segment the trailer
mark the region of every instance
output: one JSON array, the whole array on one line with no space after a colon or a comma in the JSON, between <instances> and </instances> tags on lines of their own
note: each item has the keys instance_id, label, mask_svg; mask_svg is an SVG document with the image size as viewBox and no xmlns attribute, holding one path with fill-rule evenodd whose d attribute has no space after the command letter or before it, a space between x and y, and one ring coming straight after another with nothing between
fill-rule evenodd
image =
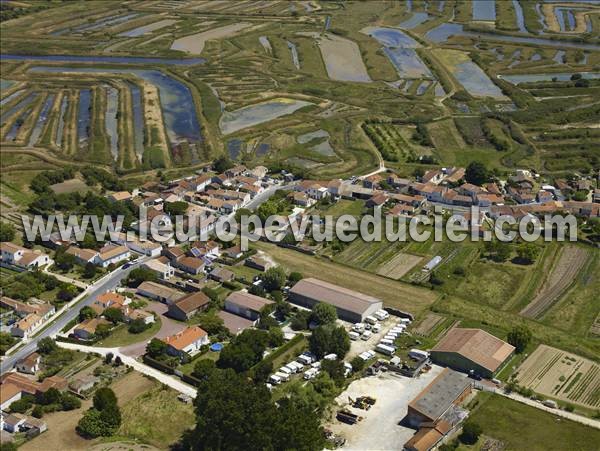
<instances>
[{"instance_id":1,"label":"trailer","mask_svg":"<svg viewBox=\"0 0 600 451\"><path fill-rule=\"evenodd\" d=\"M276 372L275 375L276 376L281 379L282 382L286 382L289 381L290 377L290 375L286 373L280 372Z\"/></svg>"},{"instance_id":2,"label":"trailer","mask_svg":"<svg viewBox=\"0 0 600 451\"><path fill-rule=\"evenodd\" d=\"M340 421L347 424L353 425L355 424L362 419L362 418L355 414L347 410L341 410L337 412L337 414L336 418Z\"/></svg>"},{"instance_id":3,"label":"trailer","mask_svg":"<svg viewBox=\"0 0 600 451\"><path fill-rule=\"evenodd\" d=\"M376 351L389 356L394 355L395 352L395 348L391 346L384 344L381 343L377 345L375 349Z\"/></svg>"}]
</instances>

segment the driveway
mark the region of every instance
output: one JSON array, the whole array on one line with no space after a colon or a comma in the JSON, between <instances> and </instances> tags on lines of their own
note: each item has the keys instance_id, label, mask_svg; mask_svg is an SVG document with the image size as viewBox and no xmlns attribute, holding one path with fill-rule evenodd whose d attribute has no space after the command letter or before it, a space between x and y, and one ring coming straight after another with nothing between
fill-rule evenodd
<instances>
[{"instance_id":1,"label":"driveway","mask_svg":"<svg viewBox=\"0 0 600 451\"><path fill-rule=\"evenodd\" d=\"M160 317L161 323L161 328L156 334L149 339L144 341L119 348L119 352L130 357L137 358L144 354L147 343L151 338L158 338L160 339L177 333L185 329L186 324L181 322L176 321L166 316L166 313L168 309L167 305L159 302L149 301L149 305L144 309L155 313Z\"/></svg>"}]
</instances>

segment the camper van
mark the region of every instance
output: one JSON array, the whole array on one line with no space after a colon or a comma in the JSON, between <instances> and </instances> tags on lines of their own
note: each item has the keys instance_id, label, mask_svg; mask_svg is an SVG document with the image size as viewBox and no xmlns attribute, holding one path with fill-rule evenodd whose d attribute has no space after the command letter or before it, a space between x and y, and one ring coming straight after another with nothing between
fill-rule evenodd
<instances>
[{"instance_id":1,"label":"camper van","mask_svg":"<svg viewBox=\"0 0 600 451\"><path fill-rule=\"evenodd\" d=\"M372 335L373 334L369 331L365 331L361 336L360 338L365 341L367 341Z\"/></svg>"},{"instance_id":2,"label":"camper van","mask_svg":"<svg viewBox=\"0 0 600 451\"><path fill-rule=\"evenodd\" d=\"M376 318L373 316L367 316L364 321L368 324L373 325L377 324L377 318Z\"/></svg>"},{"instance_id":3,"label":"camper van","mask_svg":"<svg viewBox=\"0 0 600 451\"><path fill-rule=\"evenodd\" d=\"M377 345L375 349L376 351L389 356L393 355L395 352L395 348L391 346L380 343L380 344Z\"/></svg>"},{"instance_id":4,"label":"camper van","mask_svg":"<svg viewBox=\"0 0 600 451\"><path fill-rule=\"evenodd\" d=\"M292 369L291 369L286 366L282 366L284 367L279 368L279 372L287 374L292 374Z\"/></svg>"},{"instance_id":5,"label":"camper van","mask_svg":"<svg viewBox=\"0 0 600 451\"><path fill-rule=\"evenodd\" d=\"M379 333L381 330L381 324L377 324L373 325L372 330L371 328L372 333Z\"/></svg>"},{"instance_id":6,"label":"camper van","mask_svg":"<svg viewBox=\"0 0 600 451\"><path fill-rule=\"evenodd\" d=\"M313 362L312 358L304 354L298 356L297 361L305 365L309 365Z\"/></svg>"},{"instance_id":7,"label":"camper van","mask_svg":"<svg viewBox=\"0 0 600 451\"><path fill-rule=\"evenodd\" d=\"M310 380L314 378L319 373L319 369L315 368L311 368L304 372L303 378L306 380Z\"/></svg>"},{"instance_id":8,"label":"camper van","mask_svg":"<svg viewBox=\"0 0 600 451\"><path fill-rule=\"evenodd\" d=\"M365 329L365 325L362 323L356 323L352 326L352 330L356 332L362 333Z\"/></svg>"},{"instance_id":9,"label":"camper van","mask_svg":"<svg viewBox=\"0 0 600 451\"><path fill-rule=\"evenodd\" d=\"M323 358L323 359L328 360L337 360L337 354L333 353L326 355Z\"/></svg>"},{"instance_id":10,"label":"camper van","mask_svg":"<svg viewBox=\"0 0 600 451\"><path fill-rule=\"evenodd\" d=\"M352 331L348 333L350 339L353 340L358 340L356 339L360 338L360 334L358 332Z\"/></svg>"},{"instance_id":11,"label":"camper van","mask_svg":"<svg viewBox=\"0 0 600 451\"><path fill-rule=\"evenodd\" d=\"M286 382L290 379L290 375L282 372L276 372L275 375L276 376L281 379L282 382Z\"/></svg>"},{"instance_id":12,"label":"camper van","mask_svg":"<svg viewBox=\"0 0 600 451\"><path fill-rule=\"evenodd\" d=\"M384 338L385 339L381 339L379 343L388 346L393 346L394 342L394 341L390 339Z\"/></svg>"},{"instance_id":13,"label":"camper van","mask_svg":"<svg viewBox=\"0 0 600 451\"><path fill-rule=\"evenodd\" d=\"M278 385L281 384L282 380L280 377L275 374L274 374L269 377L269 382L274 385Z\"/></svg>"}]
</instances>

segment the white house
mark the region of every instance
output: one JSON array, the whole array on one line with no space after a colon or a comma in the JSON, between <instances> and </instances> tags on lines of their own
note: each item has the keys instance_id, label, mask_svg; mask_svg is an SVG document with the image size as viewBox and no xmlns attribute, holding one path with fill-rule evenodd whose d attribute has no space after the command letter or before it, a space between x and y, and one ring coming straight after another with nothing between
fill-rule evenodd
<instances>
[{"instance_id":1,"label":"white house","mask_svg":"<svg viewBox=\"0 0 600 451\"><path fill-rule=\"evenodd\" d=\"M2 242L0 246L2 262L8 264L30 269L36 267L40 267L51 263L49 256L38 251L33 251L22 247L10 242Z\"/></svg>"},{"instance_id":2,"label":"white house","mask_svg":"<svg viewBox=\"0 0 600 451\"><path fill-rule=\"evenodd\" d=\"M179 356L185 353L192 355L200 350L201 346L209 344L209 340L207 332L197 326L191 326L176 334L167 337L162 340L168 345L167 352L172 355Z\"/></svg>"},{"instance_id":3,"label":"white house","mask_svg":"<svg viewBox=\"0 0 600 451\"><path fill-rule=\"evenodd\" d=\"M131 256L131 252L125 245L121 245L108 244L101 248L94 262L96 264L104 268L105 268L112 264L116 264L124 260L126 260Z\"/></svg>"},{"instance_id":4,"label":"white house","mask_svg":"<svg viewBox=\"0 0 600 451\"><path fill-rule=\"evenodd\" d=\"M168 261L164 261L160 258L156 258L158 259L154 259L144 262L142 266L157 273L159 277L164 280L167 280L174 276L174 269Z\"/></svg>"}]
</instances>

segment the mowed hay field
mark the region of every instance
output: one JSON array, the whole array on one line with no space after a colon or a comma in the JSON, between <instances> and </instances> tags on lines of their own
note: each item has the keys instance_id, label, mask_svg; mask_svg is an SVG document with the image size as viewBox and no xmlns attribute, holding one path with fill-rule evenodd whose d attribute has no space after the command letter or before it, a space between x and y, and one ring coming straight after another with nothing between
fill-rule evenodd
<instances>
[{"instance_id":1,"label":"mowed hay field","mask_svg":"<svg viewBox=\"0 0 600 451\"><path fill-rule=\"evenodd\" d=\"M389 279L375 274L363 271L317 257L306 255L296 251L279 247L272 244L257 241L253 246L268 253L278 263L290 271L300 271L304 277L314 277L382 299L385 306L398 308L414 313L419 313L432 304L437 299L437 294L429 290Z\"/></svg>"},{"instance_id":2,"label":"mowed hay field","mask_svg":"<svg viewBox=\"0 0 600 451\"><path fill-rule=\"evenodd\" d=\"M569 403L575 403L588 408L595 409L600 408L600 365L592 361L579 356L544 345L540 345L519 368L517 379L519 385L530 388L536 392Z\"/></svg>"}]
</instances>

